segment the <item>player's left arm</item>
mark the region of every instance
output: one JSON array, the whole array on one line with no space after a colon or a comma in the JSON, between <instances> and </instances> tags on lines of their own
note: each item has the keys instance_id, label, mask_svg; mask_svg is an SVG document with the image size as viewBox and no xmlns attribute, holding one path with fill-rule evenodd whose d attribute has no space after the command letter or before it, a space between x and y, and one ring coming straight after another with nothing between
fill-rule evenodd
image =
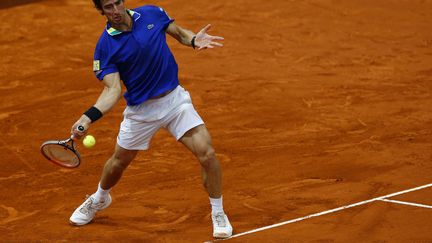
<instances>
[{"instance_id":1,"label":"player's left arm","mask_svg":"<svg viewBox=\"0 0 432 243\"><path fill-rule=\"evenodd\" d=\"M224 38L219 36L214 36L207 34L208 31L211 27L210 23L202 29L196 34L189 30L183 28L179 26L174 22L173 22L168 25L166 32L174 38L178 40L181 44L198 48L198 50L209 48L213 48L216 46L222 47L224 45L218 41L224 40Z\"/></svg>"}]
</instances>

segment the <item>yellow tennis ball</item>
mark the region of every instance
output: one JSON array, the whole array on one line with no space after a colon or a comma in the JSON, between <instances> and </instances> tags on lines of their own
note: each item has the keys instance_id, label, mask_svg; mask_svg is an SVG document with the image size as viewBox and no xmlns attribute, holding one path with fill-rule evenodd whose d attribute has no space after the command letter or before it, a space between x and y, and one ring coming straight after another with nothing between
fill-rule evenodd
<instances>
[{"instance_id":1,"label":"yellow tennis ball","mask_svg":"<svg viewBox=\"0 0 432 243\"><path fill-rule=\"evenodd\" d=\"M87 148L91 148L95 145L96 141L94 137L91 135L87 135L83 140L83 145Z\"/></svg>"}]
</instances>

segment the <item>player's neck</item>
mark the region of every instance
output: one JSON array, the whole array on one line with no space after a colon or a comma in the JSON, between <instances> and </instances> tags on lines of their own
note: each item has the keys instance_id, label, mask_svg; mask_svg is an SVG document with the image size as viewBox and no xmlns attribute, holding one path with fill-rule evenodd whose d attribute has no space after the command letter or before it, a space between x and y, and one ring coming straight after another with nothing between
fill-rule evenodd
<instances>
[{"instance_id":1,"label":"player's neck","mask_svg":"<svg viewBox=\"0 0 432 243\"><path fill-rule=\"evenodd\" d=\"M123 32L131 31L132 30L133 20L132 22L132 17L127 13L125 16L124 21L121 23L115 24L117 23L112 23L110 22L111 27L115 28L115 29L120 31Z\"/></svg>"}]
</instances>

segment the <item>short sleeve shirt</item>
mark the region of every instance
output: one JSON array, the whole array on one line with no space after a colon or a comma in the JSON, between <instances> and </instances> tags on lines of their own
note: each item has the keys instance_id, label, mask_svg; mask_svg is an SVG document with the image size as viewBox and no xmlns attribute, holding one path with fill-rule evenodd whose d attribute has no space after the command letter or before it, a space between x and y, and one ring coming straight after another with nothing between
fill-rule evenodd
<instances>
[{"instance_id":1,"label":"short sleeve shirt","mask_svg":"<svg viewBox=\"0 0 432 243\"><path fill-rule=\"evenodd\" d=\"M106 29L100 37L95 50L94 57L93 70L97 78L101 80L108 74L119 72L121 78L127 90L124 95L128 105L132 106L140 104L152 97L156 96L173 89L178 86L179 82L178 77L178 66L166 42L166 29L170 23L174 21L168 15L162 8L150 5L147 5L136 9L127 10L133 21L132 30L127 32L122 32L111 27L108 22Z\"/></svg>"}]
</instances>

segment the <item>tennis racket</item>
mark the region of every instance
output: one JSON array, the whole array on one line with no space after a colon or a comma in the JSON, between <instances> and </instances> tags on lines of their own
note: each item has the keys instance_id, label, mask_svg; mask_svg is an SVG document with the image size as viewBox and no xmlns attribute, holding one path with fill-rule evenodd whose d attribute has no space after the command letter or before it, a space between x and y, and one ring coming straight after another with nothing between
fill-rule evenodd
<instances>
[{"instance_id":1,"label":"tennis racket","mask_svg":"<svg viewBox=\"0 0 432 243\"><path fill-rule=\"evenodd\" d=\"M76 145L74 141L71 137L65 140L53 140L47 141L42 144L40 148L41 152L44 156L46 158L53 163L66 168L75 168L79 166L81 161L80 155L76 148ZM78 126L78 131L84 131L84 126Z\"/></svg>"}]
</instances>

